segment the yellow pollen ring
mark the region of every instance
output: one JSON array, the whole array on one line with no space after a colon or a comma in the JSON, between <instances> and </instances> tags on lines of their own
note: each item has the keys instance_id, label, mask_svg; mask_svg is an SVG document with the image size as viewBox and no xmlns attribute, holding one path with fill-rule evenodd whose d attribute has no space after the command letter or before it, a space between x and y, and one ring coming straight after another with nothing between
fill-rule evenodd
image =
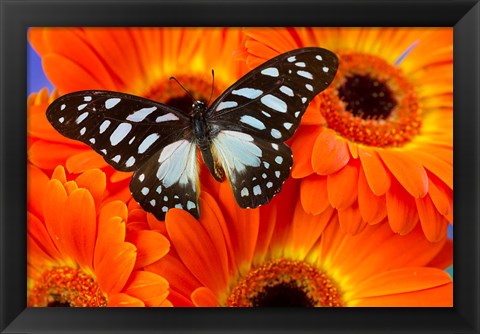
<instances>
[{"instance_id":1,"label":"yellow pollen ring","mask_svg":"<svg viewBox=\"0 0 480 334\"><path fill-rule=\"evenodd\" d=\"M258 301L275 288L279 286L287 286L292 287L300 293L305 296L305 300L308 300L308 305L301 306L330 307L338 307L343 306L342 298L336 285L327 275L311 265L303 261L284 259L277 259L265 263L253 269L238 282L231 292L227 300L226 305L232 307L252 307L261 306ZM287 294L281 298L290 298Z\"/></svg>"},{"instance_id":2,"label":"yellow pollen ring","mask_svg":"<svg viewBox=\"0 0 480 334\"><path fill-rule=\"evenodd\" d=\"M68 267L56 267L45 272L37 281L34 287L29 291L28 302L29 307L67 306L74 307L106 307L108 302L106 297L100 289L98 284L93 277L85 273L81 270Z\"/></svg>"}]
</instances>

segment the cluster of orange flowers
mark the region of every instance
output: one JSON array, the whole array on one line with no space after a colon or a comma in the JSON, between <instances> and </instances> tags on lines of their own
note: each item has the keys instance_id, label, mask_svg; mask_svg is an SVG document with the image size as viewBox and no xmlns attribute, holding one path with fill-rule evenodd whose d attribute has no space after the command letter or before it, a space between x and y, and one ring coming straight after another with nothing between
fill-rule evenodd
<instances>
[{"instance_id":1,"label":"cluster of orange flowers","mask_svg":"<svg viewBox=\"0 0 480 334\"><path fill-rule=\"evenodd\" d=\"M453 66L453 31L449 28L259 28L31 28L28 40L41 57L44 71L57 90L50 93L44 89L28 97L28 306L453 306L453 283L444 269L452 265L452 240L447 238L447 226L453 223ZM227 182L215 182L206 170L201 170L201 218L197 219L181 209L170 209L164 222L145 212L132 198L128 186L132 174L116 171L88 146L58 134L46 119L46 108L55 98L72 91L100 89L124 92L163 102L173 97L183 97L185 92L167 80L173 75L197 97L208 100L211 89L211 69L215 70L215 96L251 69L280 53L307 46L321 46L338 54L340 66L333 84L311 102L294 137L288 142L294 154L292 173L280 192L269 204L256 209L239 209ZM364 106L352 97L361 93L373 95Z\"/></svg>"}]
</instances>

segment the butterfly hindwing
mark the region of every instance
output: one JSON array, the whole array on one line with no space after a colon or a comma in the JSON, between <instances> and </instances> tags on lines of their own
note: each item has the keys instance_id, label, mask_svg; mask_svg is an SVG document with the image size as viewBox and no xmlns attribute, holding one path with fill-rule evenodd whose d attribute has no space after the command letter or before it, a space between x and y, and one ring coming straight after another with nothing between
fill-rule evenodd
<instances>
[{"instance_id":1,"label":"butterfly hindwing","mask_svg":"<svg viewBox=\"0 0 480 334\"><path fill-rule=\"evenodd\" d=\"M150 157L134 174L131 181L130 186L131 191L134 198L146 211L151 212L160 220L164 220L166 212L171 208L179 208L187 211L197 218L199 217L198 189L199 179L198 162L196 156L196 144L186 139L181 139L166 146L159 152Z\"/></svg>"},{"instance_id":2,"label":"butterfly hindwing","mask_svg":"<svg viewBox=\"0 0 480 334\"><path fill-rule=\"evenodd\" d=\"M175 109L153 101L127 94L108 91L80 91L65 95L54 101L47 109L47 118L57 131L67 137L81 141L89 145L97 152L102 155L106 162L121 171L134 171L161 148L183 136L191 136L191 130L190 119L179 111Z\"/></svg>"},{"instance_id":3,"label":"butterfly hindwing","mask_svg":"<svg viewBox=\"0 0 480 334\"><path fill-rule=\"evenodd\" d=\"M292 157L292 153L289 147L283 143L274 143L260 139L256 139L252 136L245 133L228 130L222 130L213 140L213 148L216 155L222 163L237 202L241 208L254 208L267 203L280 191L284 182L288 178L293 161Z\"/></svg>"},{"instance_id":4,"label":"butterfly hindwing","mask_svg":"<svg viewBox=\"0 0 480 334\"><path fill-rule=\"evenodd\" d=\"M206 113L206 118L215 130L228 129L251 134L256 137L273 142L282 142L292 137L300 122L301 118L312 99L329 85L334 78L338 67L338 57L329 50L311 47L299 49L282 54L268 61L249 72L223 93L212 105Z\"/></svg>"}]
</instances>

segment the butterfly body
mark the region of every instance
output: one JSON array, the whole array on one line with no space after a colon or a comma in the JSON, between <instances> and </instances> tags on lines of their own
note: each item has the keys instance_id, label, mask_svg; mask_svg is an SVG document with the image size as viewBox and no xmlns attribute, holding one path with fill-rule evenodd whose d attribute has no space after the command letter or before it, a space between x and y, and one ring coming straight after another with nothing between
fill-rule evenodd
<instances>
[{"instance_id":1,"label":"butterfly body","mask_svg":"<svg viewBox=\"0 0 480 334\"><path fill-rule=\"evenodd\" d=\"M285 143L299 126L301 118L311 100L332 82L338 66L338 59L334 53L320 48L302 48L282 54L266 62L245 75L223 93L209 107L203 101L195 101L189 113L158 102L119 92L91 90L67 94L54 101L47 109L47 119L61 134L88 144L117 170L134 172L130 185L132 196L147 211L152 212L159 220L164 220L166 212L171 208L184 209L196 217L200 217L199 200L199 170L197 150L201 151L202 159L213 177L220 182L227 179L231 186L237 203L243 208L253 208L269 202L281 189L290 172L293 162L292 152Z\"/></svg>"}]
</instances>

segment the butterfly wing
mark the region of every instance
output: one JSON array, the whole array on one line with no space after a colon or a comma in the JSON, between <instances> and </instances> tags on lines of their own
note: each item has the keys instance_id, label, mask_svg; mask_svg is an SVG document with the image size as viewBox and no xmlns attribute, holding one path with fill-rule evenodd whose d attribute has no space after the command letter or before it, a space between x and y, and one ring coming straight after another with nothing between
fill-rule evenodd
<instances>
[{"instance_id":1,"label":"butterfly wing","mask_svg":"<svg viewBox=\"0 0 480 334\"><path fill-rule=\"evenodd\" d=\"M190 119L177 109L146 99L127 94L109 91L79 91L62 96L53 102L47 109L47 118L56 130L66 137L84 142L90 146L104 158L106 162L121 171L132 171L137 169L163 147L182 138L188 138L192 136Z\"/></svg>"},{"instance_id":2,"label":"butterfly wing","mask_svg":"<svg viewBox=\"0 0 480 334\"><path fill-rule=\"evenodd\" d=\"M179 208L187 211L199 219L198 189L199 185L199 174L195 143L186 139L181 139L166 146L147 160L134 174L130 183L130 187L132 194L135 199L146 211L151 212L160 220L164 220L166 212L171 208Z\"/></svg>"},{"instance_id":3,"label":"butterfly wing","mask_svg":"<svg viewBox=\"0 0 480 334\"><path fill-rule=\"evenodd\" d=\"M207 111L206 117L211 129L213 151L224 168L238 203L241 207L257 207L270 201L274 195L280 191L283 184L288 177L293 163L291 150L284 142L294 134L300 123L301 118L312 99L327 87L333 80L338 67L338 57L329 50L318 48L302 48L282 54L266 62L248 73L223 93Z\"/></svg>"}]
</instances>

